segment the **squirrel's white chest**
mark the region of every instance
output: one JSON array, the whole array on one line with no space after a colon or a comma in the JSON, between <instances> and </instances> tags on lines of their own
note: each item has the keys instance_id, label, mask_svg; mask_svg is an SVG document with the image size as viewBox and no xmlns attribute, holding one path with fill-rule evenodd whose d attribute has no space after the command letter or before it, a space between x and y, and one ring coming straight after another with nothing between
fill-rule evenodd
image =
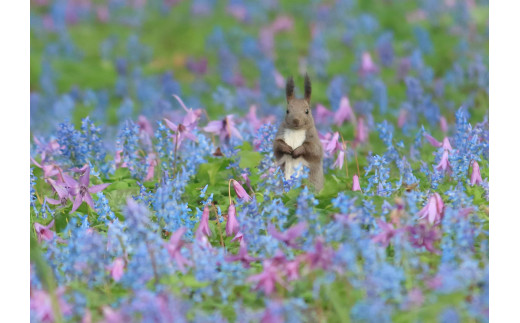
<instances>
[{"instance_id":1,"label":"squirrel's white chest","mask_svg":"<svg viewBox=\"0 0 520 323\"><path fill-rule=\"evenodd\" d=\"M297 169L296 176L300 175L303 166L309 166L307 162L301 157L294 159L289 155L285 155L280 162L285 164L285 169L284 171L286 179L290 179ZM283 138L286 144L288 144L293 149L300 147L304 142L306 138L306 129L299 130L285 129Z\"/></svg>"},{"instance_id":2,"label":"squirrel's white chest","mask_svg":"<svg viewBox=\"0 0 520 323\"><path fill-rule=\"evenodd\" d=\"M306 136L306 130L304 129L299 130L285 129L284 134L284 140L292 149L296 149L298 147L302 145L305 140Z\"/></svg>"}]
</instances>

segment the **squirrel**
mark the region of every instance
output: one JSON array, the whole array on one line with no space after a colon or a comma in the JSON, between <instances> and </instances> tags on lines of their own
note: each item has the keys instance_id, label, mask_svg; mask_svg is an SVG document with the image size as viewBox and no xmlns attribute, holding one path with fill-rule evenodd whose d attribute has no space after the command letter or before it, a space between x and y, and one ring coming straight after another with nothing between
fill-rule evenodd
<instances>
[{"instance_id":1,"label":"squirrel","mask_svg":"<svg viewBox=\"0 0 520 323\"><path fill-rule=\"evenodd\" d=\"M302 167L304 165L309 167L309 181L318 192L323 188L324 181L323 168L323 148L316 129L310 107L311 91L311 81L306 73L304 81L304 99L296 99L294 96L294 82L292 76L288 78L286 85L286 92L287 106L286 115L280 126L273 143L274 154L278 165L282 167L286 179L290 179L298 166ZM297 172L296 176L301 175Z\"/></svg>"}]
</instances>

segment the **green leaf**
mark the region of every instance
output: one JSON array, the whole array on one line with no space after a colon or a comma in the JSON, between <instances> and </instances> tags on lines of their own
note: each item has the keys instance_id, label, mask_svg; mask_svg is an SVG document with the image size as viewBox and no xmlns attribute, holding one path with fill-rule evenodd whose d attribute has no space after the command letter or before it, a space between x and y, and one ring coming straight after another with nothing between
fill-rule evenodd
<instances>
[{"instance_id":1,"label":"green leaf","mask_svg":"<svg viewBox=\"0 0 520 323\"><path fill-rule=\"evenodd\" d=\"M237 153L240 158L240 161L239 166L242 168L254 168L259 165L260 161L262 160L263 156L261 153L252 151L241 151Z\"/></svg>"}]
</instances>

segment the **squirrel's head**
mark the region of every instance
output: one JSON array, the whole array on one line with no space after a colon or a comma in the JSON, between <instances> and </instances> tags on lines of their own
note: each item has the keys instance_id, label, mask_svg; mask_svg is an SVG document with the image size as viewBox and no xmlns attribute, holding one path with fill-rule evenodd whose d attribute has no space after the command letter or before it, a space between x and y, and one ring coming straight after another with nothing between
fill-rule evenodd
<instances>
[{"instance_id":1,"label":"squirrel's head","mask_svg":"<svg viewBox=\"0 0 520 323\"><path fill-rule=\"evenodd\" d=\"M310 106L311 90L311 81L306 73L304 81L304 99L296 99L294 96L294 82L292 76L288 78L286 85L286 91L287 107L285 119L285 124L287 128L296 130L301 129L308 129L314 126L314 122Z\"/></svg>"}]
</instances>

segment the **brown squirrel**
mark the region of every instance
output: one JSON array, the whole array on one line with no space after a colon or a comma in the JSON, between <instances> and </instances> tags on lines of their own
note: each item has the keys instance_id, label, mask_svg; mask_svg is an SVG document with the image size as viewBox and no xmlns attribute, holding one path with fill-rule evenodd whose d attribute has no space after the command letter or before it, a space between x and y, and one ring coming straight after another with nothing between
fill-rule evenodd
<instances>
[{"instance_id":1,"label":"brown squirrel","mask_svg":"<svg viewBox=\"0 0 520 323\"><path fill-rule=\"evenodd\" d=\"M311 81L306 73L304 83L304 99L298 99L294 98L294 82L292 76L287 80L286 87L287 110L286 115L279 129L274 141L273 148L277 163L284 171L285 178L288 179L294 174L295 168L301 164L309 167L309 178L310 182L315 188L318 191L322 189L324 184L323 167L323 148L317 132L312 114L310 110L311 86Z\"/></svg>"}]
</instances>

